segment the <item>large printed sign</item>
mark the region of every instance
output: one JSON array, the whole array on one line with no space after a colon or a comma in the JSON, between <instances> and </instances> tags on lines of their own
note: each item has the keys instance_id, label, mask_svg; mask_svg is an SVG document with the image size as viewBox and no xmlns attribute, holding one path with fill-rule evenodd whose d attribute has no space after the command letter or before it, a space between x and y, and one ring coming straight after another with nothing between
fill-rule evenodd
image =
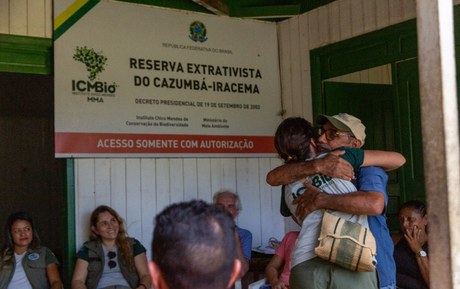
<instances>
[{"instance_id":1,"label":"large printed sign","mask_svg":"<svg viewBox=\"0 0 460 289\"><path fill-rule=\"evenodd\" d=\"M55 149L57 157L118 157L159 156L176 157L217 156L273 156L275 152L273 144L273 136L280 119L281 101L276 29L276 24L164 9L112 1L76 1L62 0L55 3L55 68Z\"/></svg>"}]
</instances>

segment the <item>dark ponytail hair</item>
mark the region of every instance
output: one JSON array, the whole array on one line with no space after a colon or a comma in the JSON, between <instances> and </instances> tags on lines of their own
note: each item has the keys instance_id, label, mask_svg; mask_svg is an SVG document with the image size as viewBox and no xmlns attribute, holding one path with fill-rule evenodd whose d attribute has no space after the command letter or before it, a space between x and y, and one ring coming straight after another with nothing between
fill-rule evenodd
<instances>
[{"instance_id":1,"label":"dark ponytail hair","mask_svg":"<svg viewBox=\"0 0 460 289\"><path fill-rule=\"evenodd\" d=\"M280 157L287 163L304 161L306 159L311 157L310 142L312 138L316 139L316 134L310 122L300 117L291 117L282 121L278 127L274 137L275 142L274 145Z\"/></svg>"}]
</instances>

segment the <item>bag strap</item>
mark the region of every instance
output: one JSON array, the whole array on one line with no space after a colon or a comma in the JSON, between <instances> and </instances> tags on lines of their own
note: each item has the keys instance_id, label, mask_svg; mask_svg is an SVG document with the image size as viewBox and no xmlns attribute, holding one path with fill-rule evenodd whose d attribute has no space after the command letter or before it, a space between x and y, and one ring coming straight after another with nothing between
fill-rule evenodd
<instances>
[{"instance_id":1,"label":"bag strap","mask_svg":"<svg viewBox=\"0 0 460 289\"><path fill-rule=\"evenodd\" d=\"M328 237L331 237L337 239L347 239L351 240L357 244L358 244L363 247L368 249L373 250L373 248L369 246L364 244L352 237L348 236L343 236L332 234L328 234L324 236L319 238L318 240L320 241Z\"/></svg>"}]
</instances>

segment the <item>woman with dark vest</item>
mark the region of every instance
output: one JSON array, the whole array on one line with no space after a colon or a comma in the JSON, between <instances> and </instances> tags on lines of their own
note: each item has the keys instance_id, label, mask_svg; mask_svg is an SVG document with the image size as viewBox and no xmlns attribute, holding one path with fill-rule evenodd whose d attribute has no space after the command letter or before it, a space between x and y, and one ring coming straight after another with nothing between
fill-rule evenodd
<instances>
[{"instance_id":1,"label":"woman with dark vest","mask_svg":"<svg viewBox=\"0 0 460 289\"><path fill-rule=\"evenodd\" d=\"M77 254L77 260L72 279L72 289L130 289L134 288L141 289L151 289L151 281L148 269L145 247L136 239L128 237L125 229L123 220L116 211L107 206L99 206L92 212L90 220L90 240L84 243Z\"/></svg>"},{"instance_id":2,"label":"woman with dark vest","mask_svg":"<svg viewBox=\"0 0 460 289\"><path fill-rule=\"evenodd\" d=\"M58 269L58 262L54 254L47 248L40 245L40 240L32 219L27 213L21 212L10 214L5 227L4 236L4 243L1 251L0 260L0 289L62 289L62 284Z\"/></svg>"}]
</instances>

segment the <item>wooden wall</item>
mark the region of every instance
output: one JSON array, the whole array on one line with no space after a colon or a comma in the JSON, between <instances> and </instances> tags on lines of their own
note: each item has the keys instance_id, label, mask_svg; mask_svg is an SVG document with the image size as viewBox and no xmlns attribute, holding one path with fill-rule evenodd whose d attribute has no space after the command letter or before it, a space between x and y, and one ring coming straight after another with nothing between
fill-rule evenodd
<instances>
[{"instance_id":1,"label":"wooden wall","mask_svg":"<svg viewBox=\"0 0 460 289\"><path fill-rule=\"evenodd\" d=\"M52 38L52 0L0 0L0 33L48 38Z\"/></svg>"},{"instance_id":2,"label":"wooden wall","mask_svg":"<svg viewBox=\"0 0 460 289\"><path fill-rule=\"evenodd\" d=\"M112 206L126 219L129 234L141 240L149 248L153 226L153 216L170 203L199 198L210 202L215 191L226 189L236 191L241 197L243 208L237 221L240 226L253 232L253 247L267 243L270 237L283 238L286 223L293 226L289 219L285 220L279 213L280 187L273 188L266 184L265 177L268 171L282 163L276 158L194 158L146 159L75 159L75 197L76 237L77 247L89 237L88 226L89 213L98 205L105 204ZM52 38L52 0L0 0L0 33L48 38Z\"/></svg>"},{"instance_id":3,"label":"wooden wall","mask_svg":"<svg viewBox=\"0 0 460 289\"><path fill-rule=\"evenodd\" d=\"M351 83L357 83L380 84L392 84L391 65L382 65L384 66L375 67L370 69L344 75L328 79L327 81L331 81Z\"/></svg>"},{"instance_id":4,"label":"wooden wall","mask_svg":"<svg viewBox=\"0 0 460 289\"><path fill-rule=\"evenodd\" d=\"M217 191L223 189L230 189L238 192L242 202L243 208L237 221L241 227L249 229L253 234L254 241L252 245L257 246L268 241L271 236L281 238L284 233L284 223L279 211L280 190L269 186L265 181L266 173L280 164L279 159L261 158L238 158L212 159L208 158L168 159L80 159L75 162L76 205L77 227L77 244L81 244L88 236L87 227L89 220L89 215L94 207L100 204L108 204L117 210L127 221L128 232L146 244L150 244L153 225L153 217L166 206L172 203L185 200L195 199L212 200L212 195Z\"/></svg>"},{"instance_id":5,"label":"wooden wall","mask_svg":"<svg viewBox=\"0 0 460 289\"><path fill-rule=\"evenodd\" d=\"M415 0L339 0L280 23L278 27L282 91L282 101L287 116L296 115L303 116L310 120L312 119L312 109L310 63L309 54L310 50L373 31L414 18L416 14ZM388 69L383 68L369 70L354 76L353 81L368 83L386 83L388 79Z\"/></svg>"},{"instance_id":6,"label":"wooden wall","mask_svg":"<svg viewBox=\"0 0 460 289\"><path fill-rule=\"evenodd\" d=\"M0 72L0 172L0 227L0 240L4 240L3 227L9 215L18 211L27 211L33 218L42 242L54 252L61 262L66 250L62 229L66 227L65 220L61 217L64 212L64 189L65 159L54 159L54 147L53 130L54 126L53 97L54 90L53 75L44 75L9 73Z\"/></svg>"},{"instance_id":7,"label":"wooden wall","mask_svg":"<svg viewBox=\"0 0 460 289\"><path fill-rule=\"evenodd\" d=\"M279 188L272 188L265 183L265 174L280 163L278 159L259 159L148 159L76 160L76 192L77 212L77 245L86 239L88 233L82 230L87 223L88 214L97 204L106 203L115 207L128 221L128 230L130 234L139 238L145 243L150 243L153 216L168 204L178 201L199 198L210 201L214 192L224 188L235 190L240 194L244 208L237 221L239 225L252 231L254 238L253 246L259 246L273 236L281 238L286 230L291 229L291 224L286 225L279 213ZM279 24L280 53L282 84L282 100L288 116L298 115L311 119L312 112L311 99L309 50L404 21L415 17L415 1L409 0L339 0L330 4ZM361 73L361 79L389 78L384 68Z\"/></svg>"},{"instance_id":8,"label":"wooden wall","mask_svg":"<svg viewBox=\"0 0 460 289\"><path fill-rule=\"evenodd\" d=\"M144 159L79 159L75 161L75 189L77 240L77 246L88 237L87 227L88 216L92 209L99 204L107 204L112 206L126 218L130 235L139 238L148 248L153 225L153 216L167 205L179 201L199 198L210 201L213 193L224 188L235 190L240 194L244 208L238 219L239 225L252 231L254 236L254 247L266 243L269 237L281 238L286 228L291 228L291 223L279 216L279 187L273 188L265 184L265 175L272 168L281 163L277 158L187 158ZM416 17L415 0L337 0L327 5L280 23L278 27L282 92L282 101L287 116L302 116L312 120L310 70L309 50L386 27ZM52 0L0 0L0 33L43 37L52 38ZM353 81L357 78L364 82L388 82L388 67L362 72L352 77ZM457 5L460 0L454 0Z\"/></svg>"}]
</instances>

